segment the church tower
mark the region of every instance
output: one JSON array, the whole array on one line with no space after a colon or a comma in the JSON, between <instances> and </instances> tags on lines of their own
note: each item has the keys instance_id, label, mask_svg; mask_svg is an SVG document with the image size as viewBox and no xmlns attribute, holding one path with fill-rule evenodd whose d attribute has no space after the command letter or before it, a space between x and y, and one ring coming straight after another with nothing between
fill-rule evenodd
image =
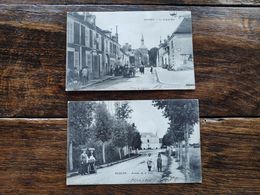
<instances>
[{"instance_id":1,"label":"church tower","mask_svg":"<svg viewBox=\"0 0 260 195\"><path fill-rule=\"evenodd\" d=\"M144 38L142 33L141 42L141 47L144 47Z\"/></svg>"}]
</instances>

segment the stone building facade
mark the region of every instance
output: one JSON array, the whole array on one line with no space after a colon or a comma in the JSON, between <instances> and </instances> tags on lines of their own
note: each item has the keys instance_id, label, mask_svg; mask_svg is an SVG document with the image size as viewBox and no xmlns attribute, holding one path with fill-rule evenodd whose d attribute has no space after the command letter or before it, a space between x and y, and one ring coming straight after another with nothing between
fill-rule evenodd
<instances>
[{"instance_id":1,"label":"stone building facade","mask_svg":"<svg viewBox=\"0 0 260 195\"><path fill-rule=\"evenodd\" d=\"M192 31L191 18L185 17L183 19L175 31L169 36L167 38L162 44L162 42L160 43L157 58L157 66L169 69L170 70L181 70L193 68L193 56L192 35Z\"/></svg>"},{"instance_id":2,"label":"stone building facade","mask_svg":"<svg viewBox=\"0 0 260 195\"><path fill-rule=\"evenodd\" d=\"M68 13L67 22L67 67L68 73L73 72L74 78L77 72L79 76L81 71L84 67L88 69L89 79L96 79L101 78L105 75L110 74L112 69L119 57L120 48L120 44L118 42L118 33L112 35L110 31L99 28L96 24L96 20L95 16L87 12L83 14L75 13Z\"/></svg>"}]
</instances>

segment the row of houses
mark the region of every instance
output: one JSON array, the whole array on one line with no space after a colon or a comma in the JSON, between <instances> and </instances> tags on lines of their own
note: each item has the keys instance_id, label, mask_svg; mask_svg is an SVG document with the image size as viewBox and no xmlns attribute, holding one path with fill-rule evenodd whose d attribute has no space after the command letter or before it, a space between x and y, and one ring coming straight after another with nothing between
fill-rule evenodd
<instances>
[{"instance_id":1,"label":"row of houses","mask_svg":"<svg viewBox=\"0 0 260 195\"><path fill-rule=\"evenodd\" d=\"M192 29L191 18L189 17L184 17L183 19L175 31L170 35L164 41L160 41L159 47L157 55L157 66L159 67L166 68L169 70L179 70L188 69L193 67L192 34Z\"/></svg>"},{"instance_id":2,"label":"row of houses","mask_svg":"<svg viewBox=\"0 0 260 195\"><path fill-rule=\"evenodd\" d=\"M144 39L142 35L141 42L141 47L138 49L132 49L130 44L126 43L125 45L121 46L118 40L118 36L117 27L116 28L116 32L113 36L111 31L99 28L96 24L96 17L88 12L80 13L73 12L69 13L68 12L67 21L67 75L68 83L76 80L76 77L80 77L81 71L86 67L88 71L88 80L96 79L104 77L106 75L112 75L115 68L119 66L132 65L138 66L143 65L147 65L149 62L148 49L144 45Z\"/></svg>"},{"instance_id":3,"label":"row of houses","mask_svg":"<svg viewBox=\"0 0 260 195\"><path fill-rule=\"evenodd\" d=\"M89 79L96 79L108 74L111 74L112 69L118 64L122 64L126 65L130 63L130 56L122 50L120 45L118 41L118 36L117 29L115 35L112 35L111 31L100 29L96 24L96 17L90 13L86 12L84 14L74 13L68 13L67 22L67 67L68 71L74 74L80 74L80 72L84 67L88 69L89 75L88 74Z\"/></svg>"}]
</instances>

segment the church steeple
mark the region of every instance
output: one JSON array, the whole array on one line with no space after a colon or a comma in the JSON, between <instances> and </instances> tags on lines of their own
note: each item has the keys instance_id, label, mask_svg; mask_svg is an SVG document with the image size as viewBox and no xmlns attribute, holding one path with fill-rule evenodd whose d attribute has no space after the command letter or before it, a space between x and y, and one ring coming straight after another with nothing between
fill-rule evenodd
<instances>
[{"instance_id":1,"label":"church steeple","mask_svg":"<svg viewBox=\"0 0 260 195\"><path fill-rule=\"evenodd\" d=\"M144 46L144 38L142 33L141 42L141 46Z\"/></svg>"}]
</instances>

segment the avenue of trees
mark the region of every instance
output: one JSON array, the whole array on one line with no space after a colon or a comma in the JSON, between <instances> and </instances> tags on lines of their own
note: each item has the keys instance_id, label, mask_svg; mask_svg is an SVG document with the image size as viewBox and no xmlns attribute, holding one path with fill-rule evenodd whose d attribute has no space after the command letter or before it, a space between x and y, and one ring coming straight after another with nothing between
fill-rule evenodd
<instances>
[{"instance_id":1,"label":"avenue of trees","mask_svg":"<svg viewBox=\"0 0 260 195\"><path fill-rule=\"evenodd\" d=\"M69 144L72 144L73 150L69 159L72 159L73 170L76 170L79 163L79 157L83 148L95 148L94 154L97 160L97 164L103 164L113 162L130 156L131 152L136 151L141 148L141 136L137 129L136 125L133 123L129 123L127 119L129 119L132 112L133 111L127 102L115 103L115 113L111 114L108 109L107 105L103 102L69 102L69 109Z\"/></svg>"},{"instance_id":2,"label":"avenue of trees","mask_svg":"<svg viewBox=\"0 0 260 195\"><path fill-rule=\"evenodd\" d=\"M178 150L177 151L177 159L179 163L179 167L183 170L185 177L186 181L189 181L190 175L190 167L189 156L190 158L189 149L189 137L192 133L194 129L194 125L198 122L199 118L198 103L196 100L175 100L177 101L171 100L172 101L164 100L157 100L153 102L154 106L158 108L163 110L163 115L169 119L169 127L166 133L163 137L162 141L163 145L170 146L177 146ZM185 151L183 155L183 149L182 145L183 141L185 146Z\"/></svg>"}]
</instances>

